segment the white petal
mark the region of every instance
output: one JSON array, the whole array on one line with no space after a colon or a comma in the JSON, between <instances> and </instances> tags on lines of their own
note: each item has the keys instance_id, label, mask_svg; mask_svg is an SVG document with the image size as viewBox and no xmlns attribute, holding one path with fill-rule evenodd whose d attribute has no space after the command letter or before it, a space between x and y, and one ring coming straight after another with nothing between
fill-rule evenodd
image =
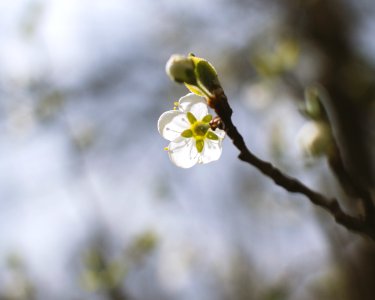
<instances>
[{"instance_id":1,"label":"white petal","mask_svg":"<svg viewBox=\"0 0 375 300\"><path fill-rule=\"evenodd\" d=\"M309 121L300 129L297 135L297 139L302 149L307 155L314 156L318 156L324 154L331 142L331 136L329 127L325 123L313 121Z\"/></svg>"},{"instance_id":2,"label":"white petal","mask_svg":"<svg viewBox=\"0 0 375 300\"><path fill-rule=\"evenodd\" d=\"M186 114L176 110L172 110L166 112L161 115L158 121L158 130L161 135L166 139L170 141L174 140L180 136L182 132L190 127L190 123L187 119Z\"/></svg>"},{"instance_id":3,"label":"white petal","mask_svg":"<svg viewBox=\"0 0 375 300\"><path fill-rule=\"evenodd\" d=\"M223 130L217 128L217 129L213 131L213 130L210 129L210 131L211 131L216 134L219 138L221 140L223 140L226 134L227 133Z\"/></svg>"},{"instance_id":4,"label":"white petal","mask_svg":"<svg viewBox=\"0 0 375 300\"><path fill-rule=\"evenodd\" d=\"M171 160L176 166L183 168L189 168L195 165L198 161L198 154L197 150L195 146L195 140L192 138L187 139L182 137L169 144L169 149L168 153Z\"/></svg>"},{"instance_id":5,"label":"white petal","mask_svg":"<svg viewBox=\"0 0 375 300\"><path fill-rule=\"evenodd\" d=\"M208 113L208 108L207 104L203 103L196 103L192 105L191 104L190 111L195 117L198 121L202 120Z\"/></svg>"},{"instance_id":6,"label":"white petal","mask_svg":"<svg viewBox=\"0 0 375 300\"><path fill-rule=\"evenodd\" d=\"M222 147L221 140L213 140L205 139L204 143L204 147L200 157L199 159L199 163L206 163L217 160L220 158L222 151Z\"/></svg>"},{"instance_id":7,"label":"white petal","mask_svg":"<svg viewBox=\"0 0 375 300\"><path fill-rule=\"evenodd\" d=\"M200 103L207 105L205 98L199 96L193 93L190 93L180 98L179 103L179 107L181 111L186 112L190 111L191 110L191 106L195 104Z\"/></svg>"}]
</instances>

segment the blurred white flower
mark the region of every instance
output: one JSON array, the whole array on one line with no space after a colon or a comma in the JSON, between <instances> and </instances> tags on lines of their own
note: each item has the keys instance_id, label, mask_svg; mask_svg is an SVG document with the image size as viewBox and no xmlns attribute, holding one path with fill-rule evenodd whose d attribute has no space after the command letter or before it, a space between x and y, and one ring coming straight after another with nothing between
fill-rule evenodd
<instances>
[{"instance_id":1,"label":"blurred white flower","mask_svg":"<svg viewBox=\"0 0 375 300\"><path fill-rule=\"evenodd\" d=\"M172 162L177 166L184 168L189 168L198 163L207 163L213 161L218 160L222 152L222 141L225 135L223 130L217 129L214 131L211 129L209 124L212 119L212 115L208 114L208 107L205 99L192 93L190 93L180 99L176 104L176 109L163 113L158 120L158 129L160 134L166 139L170 141L170 145L166 149Z\"/></svg>"},{"instance_id":2,"label":"blurred white flower","mask_svg":"<svg viewBox=\"0 0 375 300\"><path fill-rule=\"evenodd\" d=\"M326 153L331 145L331 135L329 127L326 123L323 122L309 121L301 128L297 135L297 139L302 149L306 155L313 156L317 157Z\"/></svg>"}]
</instances>

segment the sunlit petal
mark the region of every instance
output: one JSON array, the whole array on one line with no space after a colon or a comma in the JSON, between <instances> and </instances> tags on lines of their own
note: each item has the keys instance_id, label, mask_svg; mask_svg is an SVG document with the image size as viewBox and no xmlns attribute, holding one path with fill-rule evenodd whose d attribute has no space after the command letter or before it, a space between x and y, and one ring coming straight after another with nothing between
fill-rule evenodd
<instances>
[{"instance_id":1,"label":"sunlit petal","mask_svg":"<svg viewBox=\"0 0 375 300\"><path fill-rule=\"evenodd\" d=\"M208 113L208 107L206 103L204 103L198 102L200 103L196 103L190 106L190 112L195 116L198 121L202 120Z\"/></svg>"},{"instance_id":2,"label":"sunlit petal","mask_svg":"<svg viewBox=\"0 0 375 300\"><path fill-rule=\"evenodd\" d=\"M224 132L226 131L217 128L217 129L213 131L221 140L224 139L226 133Z\"/></svg>"},{"instance_id":3,"label":"sunlit petal","mask_svg":"<svg viewBox=\"0 0 375 300\"><path fill-rule=\"evenodd\" d=\"M207 103L205 99L206 98L204 98L192 93L190 93L180 98L179 103L179 109L184 112L192 111L191 110L191 106L195 104L200 103L205 104L207 107Z\"/></svg>"},{"instance_id":4,"label":"sunlit petal","mask_svg":"<svg viewBox=\"0 0 375 300\"><path fill-rule=\"evenodd\" d=\"M205 144L203 150L199 159L199 163L208 163L212 161L218 160L220 158L222 151L222 147L221 140L217 140L213 141L213 140L206 139L204 142Z\"/></svg>"},{"instance_id":5,"label":"sunlit petal","mask_svg":"<svg viewBox=\"0 0 375 300\"><path fill-rule=\"evenodd\" d=\"M190 125L186 117L186 114L176 110L166 112L161 115L158 121L158 130L161 135L167 140L172 141L179 137L181 133L190 127Z\"/></svg>"},{"instance_id":6,"label":"sunlit petal","mask_svg":"<svg viewBox=\"0 0 375 300\"><path fill-rule=\"evenodd\" d=\"M197 150L195 146L195 140L192 138L188 138L190 139L180 137L173 142L169 143L169 149L168 153L171 160L176 166L183 168L189 168L195 165L198 161L198 154Z\"/></svg>"}]
</instances>

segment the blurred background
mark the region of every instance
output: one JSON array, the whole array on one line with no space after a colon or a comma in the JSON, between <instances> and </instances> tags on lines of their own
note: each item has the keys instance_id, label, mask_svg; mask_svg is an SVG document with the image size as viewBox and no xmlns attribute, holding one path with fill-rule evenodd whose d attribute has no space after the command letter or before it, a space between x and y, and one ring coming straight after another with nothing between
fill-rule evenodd
<instances>
[{"instance_id":1,"label":"blurred background","mask_svg":"<svg viewBox=\"0 0 375 300\"><path fill-rule=\"evenodd\" d=\"M219 161L185 170L173 166L163 148L168 144L157 132L156 124L161 113L171 109L174 102L187 93L187 89L169 81L163 69L170 54L192 52L209 60L215 67L234 111L234 121L254 153L326 195L340 197L345 208L354 215L359 212L357 203L347 195L328 165L324 155L307 155L298 142L298 134L308 119L301 112L305 88L318 84L325 95L325 106L336 138L352 176L373 191L375 90L374 78L375 50L375 6L373 1L325 0L254 0L160 1L140 0L64 0L0 0L0 298L9 300L34 299L244 300L325 299L330 300L375 299L375 244L341 227L325 212L313 206L304 196L289 194L253 168L237 159L237 151L228 139L224 141L222 157Z\"/></svg>"}]
</instances>

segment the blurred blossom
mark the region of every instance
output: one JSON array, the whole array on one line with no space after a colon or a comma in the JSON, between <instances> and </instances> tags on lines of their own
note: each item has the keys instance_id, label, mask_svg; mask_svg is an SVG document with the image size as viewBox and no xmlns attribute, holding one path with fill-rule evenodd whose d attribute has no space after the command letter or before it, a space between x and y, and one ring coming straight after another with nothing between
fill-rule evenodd
<instances>
[{"instance_id":1,"label":"blurred blossom","mask_svg":"<svg viewBox=\"0 0 375 300\"><path fill-rule=\"evenodd\" d=\"M246 103L246 105L248 105L250 109L255 109L255 110L268 108L267 107L275 100L275 95L273 91L272 90L272 83L270 82L258 82L250 85L244 89L244 96Z\"/></svg>"},{"instance_id":2,"label":"blurred blossom","mask_svg":"<svg viewBox=\"0 0 375 300\"><path fill-rule=\"evenodd\" d=\"M301 147L306 155L315 156L321 156L327 152L331 144L331 136L329 126L324 122L309 121L301 128L297 135L297 139Z\"/></svg>"},{"instance_id":3,"label":"blurred blossom","mask_svg":"<svg viewBox=\"0 0 375 300\"><path fill-rule=\"evenodd\" d=\"M158 276L164 288L169 292L173 293L184 290L188 289L191 283L193 272L194 256L196 255L193 251L192 247L189 243L185 243L180 245L168 245L171 246L162 251L158 263Z\"/></svg>"},{"instance_id":4,"label":"blurred blossom","mask_svg":"<svg viewBox=\"0 0 375 300\"><path fill-rule=\"evenodd\" d=\"M43 120L47 120L51 119L55 117L57 113L61 112L62 108L63 108L64 100L63 95L58 91L52 91L47 94L43 97L40 98L36 105L35 112L39 119Z\"/></svg>"},{"instance_id":5,"label":"blurred blossom","mask_svg":"<svg viewBox=\"0 0 375 300\"><path fill-rule=\"evenodd\" d=\"M31 300L36 299L36 291L33 285L32 279L29 275L27 269L19 256L15 254L11 254L7 259L7 276L1 280L0 287L0 299L25 300Z\"/></svg>"},{"instance_id":6,"label":"blurred blossom","mask_svg":"<svg viewBox=\"0 0 375 300\"><path fill-rule=\"evenodd\" d=\"M144 232L136 237L135 237L130 246L127 250L127 254L131 257L134 262L140 262L143 258L151 253L158 245L158 237L155 232L154 232L150 230Z\"/></svg>"},{"instance_id":7,"label":"blurred blossom","mask_svg":"<svg viewBox=\"0 0 375 300\"><path fill-rule=\"evenodd\" d=\"M31 132L34 128L37 122L35 116L32 104L26 101L24 102L17 102L10 107L7 115L6 126L8 130L10 135L19 136L23 136Z\"/></svg>"},{"instance_id":8,"label":"blurred blossom","mask_svg":"<svg viewBox=\"0 0 375 300\"><path fill-rule=\"evenodd\" d=\"M72 140L74 145L80 150L85 150L87 149L94 144L96 137L96 133L95 128L93 123L87 120L80 120L82 121L78 121L73 124L71 124Z\"/></svg>"},{"instance_id":9,"label":"blurred blossom","mask_svg":"<svg viewBox=\"0 0 375 300\"><path fill-rule=\"evenodd\" d=\"M299 55L299 46L297 40L291 37L287 37L283 38L279 36L274 36L275 40L270 36L266 36L266 40L258 43L252 55L251 60L252 64L260 75L266 77L273 77L279 75L284 72L288 71L294 68L298 61Z\"/></svg>"}]
</instances>

